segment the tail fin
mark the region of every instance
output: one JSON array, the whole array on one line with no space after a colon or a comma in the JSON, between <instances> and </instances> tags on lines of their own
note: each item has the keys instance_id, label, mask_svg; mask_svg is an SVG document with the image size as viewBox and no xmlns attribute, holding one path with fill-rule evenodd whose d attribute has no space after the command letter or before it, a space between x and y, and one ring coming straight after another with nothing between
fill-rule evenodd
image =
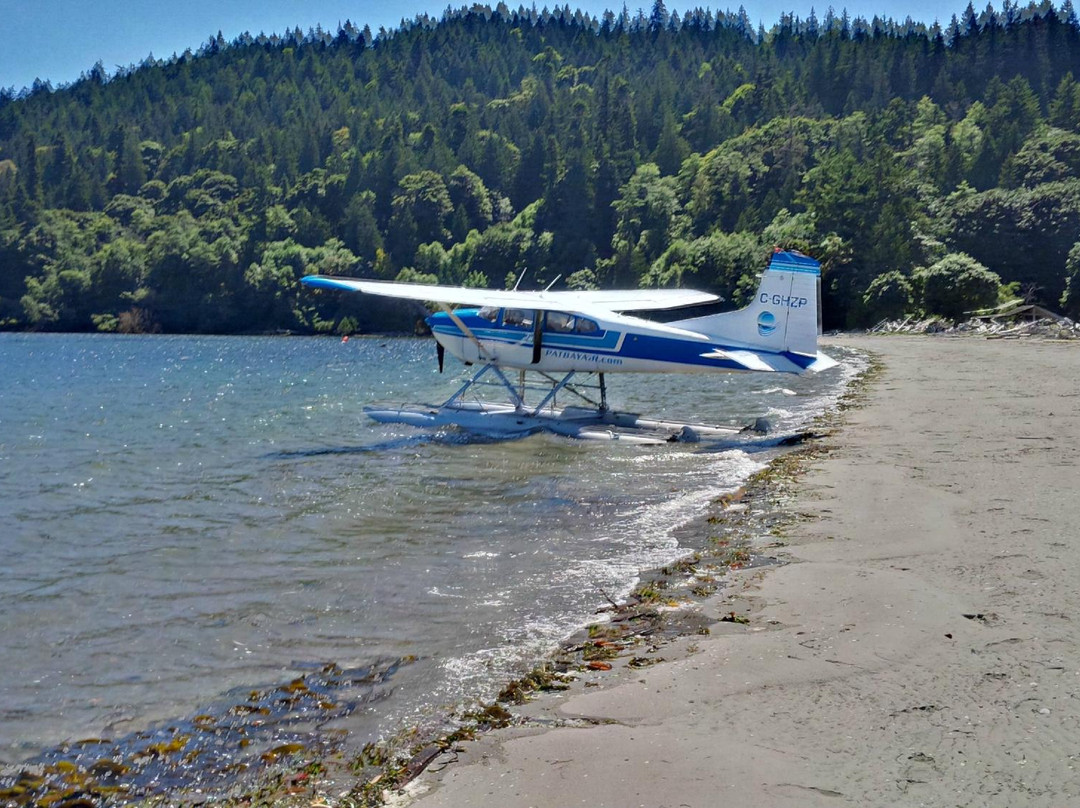
<instances>
[{"instance_id":1,"label":"tail fin","mask_svg":"<svg viewBox=\"0 0 1080 808\"><path fill-rule=\"evenodd\" d=\"M791 251L777 251L773 255L751 303L743 309L709 316L683 320L668 324L705 334L721 345L766 355L759 357L775 369L788 369L789 361L801 370L822 370L836 363L817 351L817 339L820 329L820 263L810 257ZM786 361L774 362L767 357L771 354L786 356Z\"/></svg>"}]
</instances>

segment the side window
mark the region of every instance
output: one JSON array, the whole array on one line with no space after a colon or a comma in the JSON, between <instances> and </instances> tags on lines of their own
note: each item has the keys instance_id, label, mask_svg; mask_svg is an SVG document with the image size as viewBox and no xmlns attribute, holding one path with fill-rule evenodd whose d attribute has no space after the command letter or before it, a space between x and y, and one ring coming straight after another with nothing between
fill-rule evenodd
<instances>
[{"instance_id":1,"label":"side window","mask_svg":"<svg viewBox=\"0 0 1080 808\"><path fill-rule=\"evenodd\" d=\"M582 334L596 334L599 330L598 325L595 321L582 317L578 317L576 321L576 332Z\"/></svg>"},{"instance_id":2,"label":"side window","mask_svg":"<svg viewBox=\"0 0 1080 808\"><path fill-rule=\"evenodd\" d=\"M533 312L519 309L505 309L503 313L503 325L524 328L533 328Z\"/></svg>"},{"instance_id":3,"label":"side window","mask_svg":"<svg viewBox=\"0 0 1080 808\"><path fill-rule=\"evenodd\" d=\"M485 306L478 310L478 316L484 319L494 323L498 318L499 309L497 307Z\"/></svg>"},{"instance_id":4,"label":"side window","mask_svg":"<svg viewBox=\"0 0 1080 808\"><path fill-rule=\"evenodd\" d=\"M549 311L546 315L546 330L553 332L568 333L573 331L575 318L574 316L566 313L554 311Z\"/></svg>"}]
</instances>

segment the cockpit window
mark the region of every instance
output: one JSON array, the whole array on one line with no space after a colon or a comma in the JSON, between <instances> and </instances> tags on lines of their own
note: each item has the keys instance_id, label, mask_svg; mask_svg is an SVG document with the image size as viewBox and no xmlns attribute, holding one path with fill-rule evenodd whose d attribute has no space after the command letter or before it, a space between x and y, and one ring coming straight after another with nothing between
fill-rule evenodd
<instances>
[{"instance_id":1,"label":"cockpit window","mask_svg":"<svg viewBox=\"0 0 1080 808\"><path fill-rule=\"evenodd\" d=\"M503 313L503 325L515 327L528 328L533 328L533 312L519 309L505 309Z\"/></svg>"},{"instance_id":2,"label":"cockpit window","mask_svg":"<svg viewBox=\"0 0 1080 808\"><path fill-rule=\"evenodd\" d=\"M593 320L577 316L575 330L581 334L596 334L599 330L598 324Z\"/></svg>"},{"instance_id":3,"label":"cockpit window","mask_svg":"<svg viewBox=\"0 0 1080 808\"><path fill-rule=\"evenodd\" d=\"M546 330L553 332L568 333L574 331L575 320L574 316L566 313L554 311L549 311L546 315Z\"/></svg>"},{"instance_id":4,"label":"cockpit window","mask_svg":"<svg viewBox=\"0 0 1080 808\"><path fill-rule=\"evenodd\" d=\"M493 323L497 320L499 311L498 307L485 306L478 310L478 316Z\"/></svg>"}]
</instances>

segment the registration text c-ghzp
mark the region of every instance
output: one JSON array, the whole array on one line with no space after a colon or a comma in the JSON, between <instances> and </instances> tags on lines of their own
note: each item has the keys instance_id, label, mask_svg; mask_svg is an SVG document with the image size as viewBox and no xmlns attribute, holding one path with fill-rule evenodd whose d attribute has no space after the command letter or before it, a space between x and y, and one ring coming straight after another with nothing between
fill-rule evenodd
<instances>
[{"instance_id":1,"label":"registration text c-ghzp","mask_svg":"<svg viewBox=\"0 0 1080 808\"><path fill-rule=\"evenodd\" d=\"M766 305L772 305L777 307L796 308L801 308L809 304L808 298L804 297L785 296L776 294L771 295L764 293L759 295L759 303Z\"/></svg>"}]
</instances>

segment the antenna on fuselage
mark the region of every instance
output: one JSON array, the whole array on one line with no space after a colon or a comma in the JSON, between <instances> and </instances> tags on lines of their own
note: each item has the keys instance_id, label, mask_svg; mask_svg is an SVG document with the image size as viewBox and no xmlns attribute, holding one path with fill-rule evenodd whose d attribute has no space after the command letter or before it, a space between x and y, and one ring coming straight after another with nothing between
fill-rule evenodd
<instances>
[{"instance_id":1,"label":"antenna on fuselage","mask_svg":"<svg viewBox=\"0 0 1080 808\"><path fill-rule=\"evenodd\" d=\"M550 290L561 277L561 273L555 277L548 285L544 290L545 292Z\"/></svg>"},{"instance_id":2,"label":"antenna on fuselage","mask_svg":"<svg viewBox=\"0 0 1080 808\"><path fill-rule=\"evenodd\" d=\"M520 284L528 268L524 268L519 275L514 287L513 286L513 291L517 291Z\"/></svg>"}]
</instances>

